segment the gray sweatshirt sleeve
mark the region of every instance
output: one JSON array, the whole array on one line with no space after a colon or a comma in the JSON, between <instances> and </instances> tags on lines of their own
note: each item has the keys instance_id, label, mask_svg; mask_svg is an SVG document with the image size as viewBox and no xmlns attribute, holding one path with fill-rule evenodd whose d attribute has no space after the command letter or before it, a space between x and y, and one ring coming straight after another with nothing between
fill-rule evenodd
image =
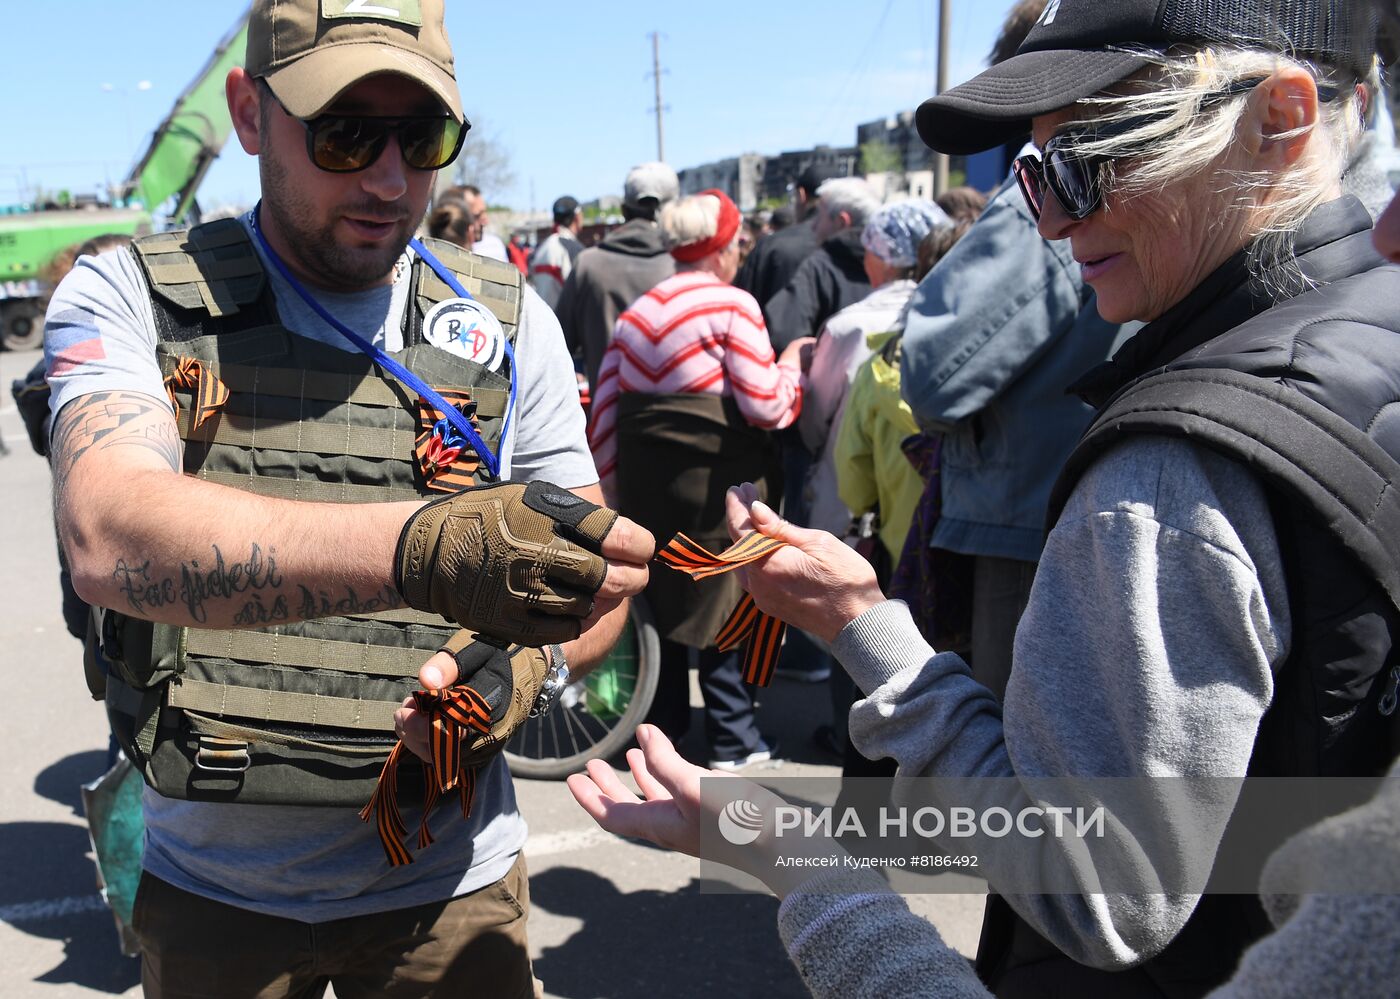
<instances>
[{"instance_id":1,"label":"gray sweatshirt sleeve","mask_svg":"<svg viewBox=\"0 0 1400 999\"><path fill-rule=\"evenodd\" d=\"M932 924L910 912L901 896L875 886L857 893L847 886L815 885L789 895L779 910L779 932L789 956L814 999L848 999L853 996L877 996L892 999L991 999L967 960L946 944ZM1317 999L1324 996L1345 996L1349 999L1383 999L1394 995L1397 971L1394 955L1400 943L1400 895L1307 895L1287 923L1248 949L1232 979L1210 994L1209 999Z\"/></svg>"},{"instance_id":2,"label":"gray sweatshirt sleeve","mask_svg":"<svg viewBox=\"0 0 1400 999\"><path fill-rule=\"evenodd\" d=\"M965 802L938 800L942 789L926 778L1005 778L1000 803L1015 810L1039 803L1037 779L1061 777L1140 778L1098 786L1109 820L1101 839L978 835L956 841L957 852L978 855L982 875L1045 937L1076 961L1103 968L1125 968L1155 955L1175 936L1195 907L1198 896L1167 889L1204 880L1235 802L1234 794L1198 785L1177 784L1173 798L1140 794L1144 778L1243 776L1261 717L1272 696L1272 667L1285 657L1290 624L1282 567L1265 494L1244 468L1179 439L1145 438L1125 443L1104 456L1084 475L1049 538L1015 643L1013 670L1004 710L955 654L935 654L920 637L903 603L889 601L866 612L840 633L833 650L868 697L851 710L852 742L869 758L892 757L900 764L894 792L901 805L951 807ZM1107 893L1100 885L1104 871L1116 871L1119 884L1141 885L1142 894ZM1062 885L1054 895L1028 886Z\"/></svg>"},{"instance_id":3,"label":"gray sweatshirt sleeve","mask_svg":"<svg viewBox=\"0 0 1400 999\"><path fill-rule=\"evenodd\" d=\"M880 876L867 872L840 871L816 877L786 898L779 910L779 931L789 955L814 999L849 999L853 997L926 997L930 999L990 999L967 960L944 943L934 925L910 912L902 897L891 891Z\"/></svg>"},{"instance_id":4,"label":"gray sweatshirt sleeve","mask_svg":"<svg viewBox=\"0 0 1400 999\"><path fill-rule=\"evenodd\" d=\"M1329 996L1365 999L1395 996L1400 974L1400 894L1394 894L1400 875L1400 764L1396 762L1373 801L1308 828L1283 844L1268 860L1261 879L1261 899L1277 930L1246 951L1232 980L1211 994L1210 999L1318 999Z\"/></svg>"},{"instance_id":5,"label":"gray sweatshirt sleeve","mask_svg":"<svg viewBox=\"0 0 1400 999\"><path fill-rule=\"evenodd\" d=\"M1260 884L1263 901L1277 930L1248 949L1232 979L1210 994L1210 999L1314 999L1326 996L1378 998L1394 996L1400 945L1400 894L1383 894L1400 880L1400 762L1396 763L1374 799L1354 810L1328 819L1292 837L1269 858ZM910 912L904 901L875 872L841 869L817 875L785 899L778 913L780 935L805 984L818 999L858 996L937 997L980 999L987 996L966 961L944 943L935 928Z\"/></svg>"}]
</instances>

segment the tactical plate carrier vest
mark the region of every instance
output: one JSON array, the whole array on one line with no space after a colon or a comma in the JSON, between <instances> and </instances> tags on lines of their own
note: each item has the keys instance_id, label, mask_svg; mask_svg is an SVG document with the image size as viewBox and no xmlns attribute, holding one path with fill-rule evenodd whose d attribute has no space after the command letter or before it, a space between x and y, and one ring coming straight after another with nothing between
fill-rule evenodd
<instances>
[{"instance_id":1,"label":"tactical plate carrier vest","mask_svg":"<svg viewBox=\"0 0 1400 999\"><path fill-rule=\"evenodd\" d=\"M393 712L417 685L417 671L456 629L438 616L399 607L398 594L303 591L288 608L254 602L248 612L268 626L233 630L174 627L100 611L90 641L106 658L105 699L114 733L149 785L167 797L274 804L363 806L394 743ZM430 494L414 455L419 419L417 396L359 352L329 347L283 328L260 260L241 222L226 219L189 230L145 236L132 246L150 285L161 367L168 378L190 358L227 387L228 400L195 429L198 387L174 389L186 474L265 496L307 501L363 503L418 499ZM454 293L420 260L415 260L403 330L405 347L395 358L440 392L467 392L476 406L475 423L488 447L497 452L508 399L510 356L496 372L425 342L422 329L425 312ZM499 320L513 344L521 309L521 276L515 268L431 239L428 247ZM241 571L269 573L276 553L255 551ZM472 476L483 482L484 464Z\"/></svg>"}]
</instances>

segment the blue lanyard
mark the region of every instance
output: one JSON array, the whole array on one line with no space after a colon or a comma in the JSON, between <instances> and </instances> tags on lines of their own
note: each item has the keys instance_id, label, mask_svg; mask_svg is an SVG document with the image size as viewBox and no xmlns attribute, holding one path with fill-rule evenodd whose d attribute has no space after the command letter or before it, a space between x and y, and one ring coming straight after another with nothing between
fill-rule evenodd
<instances>
[{"instance_id":1,"label":"blue lanyard","mask_svg":"<svg viewBox=\"0 0 1400 999\"><path fill-rule=\"evenodd\" d=\"M493 455L469 420L454 406L418 377L379 348L350 329L327 311L292 274L278 255L267 242L259 224L260 202L252 212L253 231L263 251L279 273L316 314L365 354L434 405L451 425L465 437L485 465L492 479L500 479L500 455ZM450 271L414 237L408 244L458 297L469 300L473 298ZM506 336L504 345L510 368L510 386L507 408L499 445L503 452L515 404L517 391L516 360L510 341Z\"/></svg>"}]
</instances>

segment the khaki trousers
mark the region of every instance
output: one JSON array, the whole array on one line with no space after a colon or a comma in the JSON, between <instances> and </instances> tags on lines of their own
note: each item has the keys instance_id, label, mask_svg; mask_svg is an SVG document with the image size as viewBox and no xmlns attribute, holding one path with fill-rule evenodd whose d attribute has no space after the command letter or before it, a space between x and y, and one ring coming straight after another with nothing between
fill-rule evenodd
<instances>
[{"instance_id":1,"label":"khaki trousers","mask_svg":"<svg viewBox=\"0 0 1400 999\"><path fill-rule=\"evenodd\" d=\"M134 926L142 945L142 980L147 999L317 999L333 984L337 999L358 999L444 996L525 999L543 994L532 974L525 933L529 906L527 874L523 854L503 879L470 894L437 903L314 924L260 914L191 894L143 872L134 908Z\"/></svg>"}]
</instances>

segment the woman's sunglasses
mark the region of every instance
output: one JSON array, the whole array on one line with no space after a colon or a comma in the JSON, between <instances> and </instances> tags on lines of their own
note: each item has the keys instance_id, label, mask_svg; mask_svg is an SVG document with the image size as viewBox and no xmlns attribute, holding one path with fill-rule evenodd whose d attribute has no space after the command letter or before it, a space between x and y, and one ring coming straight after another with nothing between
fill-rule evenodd
<instances>
[{"instance_id":1,"label":"woman's sunglasses","mask_svg":"<svg viewBox=\"0 0 1400 999\"><path fill-rule=\"evenodd\" d=\"M1082 221L1097 211L1103 202L1105 168L1117 158L1083 153L1075 148L1086 142L1127 134L1151 123L1152 117L1144 117L1110 125L1069 130L1054 135L1047 141L1041 154L1030 153L1016 158L1011 168L1034 219L1041 217L1047 189L1054 194L1065 214L1075 221ZM1239 81L1207 98L1206 104L1215 103L1253 90L1262 80L1253 79ZM1318 100L1324 103L1335 99L1340 91L1334 86L1318 85Z\"/></svg>"},{"instance_id":2,"label":"woman's sunglasses","mask_svg":"<svg viewBox=\"0 0 1400 999\"><path fill-rule=\"evenodd\" d=\"M1100 207L1103 198L1102 169L1110 162L1109 158L1078 154L1067 140L1079 138L1075 133L1061 133L1047 141L1043 154L1027 153L1013 160L1012 170L1022 194L1034 219L1040 221L1047 188L1054 193L1065 213L1076 221L1083 221Z\"/></svg>"},{"instance_id":3,"label":"woman's sunglasses","mask_svg":"<svg viewBox=\"0 0 1400 999\"><path fill-rule=\"evenodd\" d=\"M449 165L458 155L470 126L468 121L459 122L451 116L420 116L390 117L326 114L302 123L306 130L308 155L316 166L328 172L347 173L364 170L373 164L383 152L391 135L396 136L405 164L415 170L434 171Z\"/></svg>"}]
</instances>

